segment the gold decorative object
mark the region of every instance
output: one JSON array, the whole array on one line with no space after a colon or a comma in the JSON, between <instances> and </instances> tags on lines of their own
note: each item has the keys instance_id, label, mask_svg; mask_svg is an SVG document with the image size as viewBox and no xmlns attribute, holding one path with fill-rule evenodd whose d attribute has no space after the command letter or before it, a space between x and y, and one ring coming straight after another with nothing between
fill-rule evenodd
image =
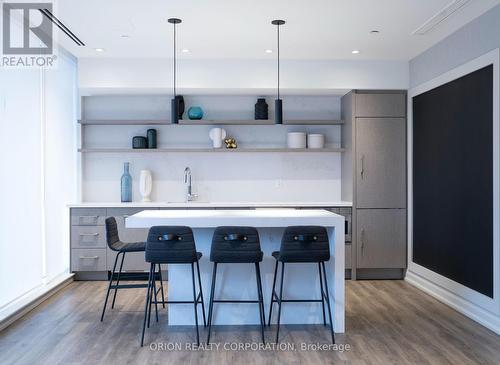
<instances>
[{"instance_id":1,"label":"gold decorative object","mask_svg":"<svg viewBox=\"0 0 500 365\"><path fill-rule=\"evenodd\" d=\"M224 140L227 149L235 149L237 148L237 144L236 139L232 137L227 137L229 138L225 138Z\"/></svg>"}]
</instances>

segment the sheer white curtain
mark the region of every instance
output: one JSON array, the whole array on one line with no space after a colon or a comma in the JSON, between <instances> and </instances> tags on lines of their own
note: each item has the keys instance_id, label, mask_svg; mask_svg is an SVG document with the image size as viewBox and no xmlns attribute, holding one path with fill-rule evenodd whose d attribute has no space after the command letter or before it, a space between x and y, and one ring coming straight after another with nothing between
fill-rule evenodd
<instances>
[{"instance_id":1,"label":"sheer white curtain","mask_svg":"<svg viewBox=\"0 0 500 365\"><path fill-rule=\"evenodd\" d=\"M59 63L56 69L48 70L38 70L0 69L0 321L25 303L34 295L40 295L49 284L69 273L69 221L66 205L76 198L76 137L76 73L77 67L76 60L61 50L58 56Z\"/></svg>"},{"instance_id":2,"label":"sheer white curtain","mask_svg":"<svg viewBox=\"0 0 500 365\"><path fill-rule=\"evenodd\" d=\"M0 74L0 159L1 163L0 168L0 308L40 285L42 281L43 272L42 207L42 160L41 156L42 136L40 93L41 89L41 73L36 70L9 70L1 69Z\"/></svg>"}]
</instances>

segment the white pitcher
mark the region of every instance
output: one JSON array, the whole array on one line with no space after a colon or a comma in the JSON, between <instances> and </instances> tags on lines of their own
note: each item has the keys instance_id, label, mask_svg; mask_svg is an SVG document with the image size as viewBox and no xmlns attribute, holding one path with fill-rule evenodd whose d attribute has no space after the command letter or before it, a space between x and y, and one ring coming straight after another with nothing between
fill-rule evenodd
<instances>
[{"instance_id":1,"label":"white pitcher","mask_svg":"<svg viewBox=\"0 0 500 365\"><path fill-rule=\"evenodd\" d=\"M224 129L220 128L212 128L209 132L209 136L213 143L213 148L221 148L223 139L226 138L226 132Z\"/></svg>"}]
</instances>

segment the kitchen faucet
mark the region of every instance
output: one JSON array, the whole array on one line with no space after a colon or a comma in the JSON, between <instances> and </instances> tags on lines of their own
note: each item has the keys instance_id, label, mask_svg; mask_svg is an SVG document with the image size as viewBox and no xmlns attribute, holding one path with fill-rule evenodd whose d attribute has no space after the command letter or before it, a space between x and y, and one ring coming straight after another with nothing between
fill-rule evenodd
<instances>
[{"instance_id":1,"label":"kitchen faucet","mask_svg":"<svg viewBox=\"0 0 500 365\"><path fill-rule=\"evenodd\" d=\"M187 202L192 201L196 199L198 195L192 193L192 182L191 169L187 166L184 171L184 183L186 187L186 200Z\"/></svg>"}]
</instances>

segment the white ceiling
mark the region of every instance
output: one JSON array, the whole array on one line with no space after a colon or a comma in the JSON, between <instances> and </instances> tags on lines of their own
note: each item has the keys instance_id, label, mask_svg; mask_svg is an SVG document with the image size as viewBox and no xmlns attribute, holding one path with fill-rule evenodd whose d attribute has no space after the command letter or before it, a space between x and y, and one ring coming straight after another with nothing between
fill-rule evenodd
<instances>
[{"instance_id":1,"label":"white ceiling","mask_svg":"<svg viewBox=\"0 0 500 365\"><path fill-rule=\"evenodd\" d=\"M155 58L172 57L172 25L166 21L171 17L180 17L184 22L178 26L178 49L188 48L190 53L180 53L179 58L205 59L209 58L244 59L259 59L274 58L276 53L268 54L263 50L276 48L276 28L269 23L273 19L279 18L287 21L281 32L281 56L288 59L382 59L409 60L494 6L499 4L500 0L473 0L425 35L412 35L413 31L446 6L452 0L249 0L243 1L226 0L57 0L55 13L87 46L79 48L63 34L58 35L60 43L77 57L142 57ZM370 30L380 30L380 35L371 35ZM350 52L359 48L360 54L354 55ZM104 48L105 52L96 52L94 48Z\"/></svg>"}]
</instances>

